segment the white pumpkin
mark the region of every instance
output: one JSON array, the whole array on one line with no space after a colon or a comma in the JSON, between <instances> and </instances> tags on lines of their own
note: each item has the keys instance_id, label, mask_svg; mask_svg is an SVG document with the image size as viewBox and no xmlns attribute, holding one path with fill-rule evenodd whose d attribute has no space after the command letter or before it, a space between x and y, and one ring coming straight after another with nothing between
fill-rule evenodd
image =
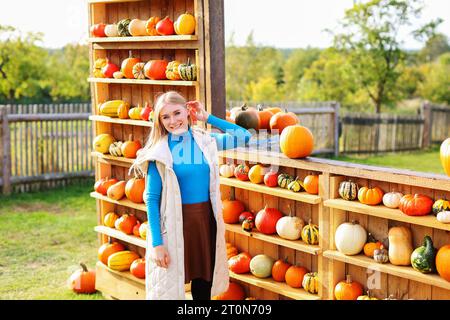
<instances>
[{"instance_id":1,"label":"white pumpkin","mask_svg":"<svg viewBox=\"0 0 450 320\"><path fill-rule=\"evenodd\" d=\"M400 201L403 196L403 194L399 192L389 192L383 195L383 204L387 207L392 208L394 209L399 207Z\"/></svg>"},{"instance_id":2,"label":"white pumpkin","mask_svg":"<svg viewBox=\"0 0 450 320\"><path fill-rule=\"evenodd\" d=\"M437 219L439 222L446 223L450 223L450 211L442 211L437 214Z\"/></svg>"},{"instance_id":3,"label":"white pumpkin","mask_svg":"<svg viewBox=\"0 0 450 320\"><path fill-rule=\"evenodd\" d=\"M367 233L365 229L355 221L343 223L337 227L335 234L335 244L338 250L346 255L355 255L361 252L366 242L367 238Z\"/></svg>"},{"instance_id":4,"label":"white pumpkin","mask_svg":"<svg viewBox=\"0 0 450 320\"><path fill-rule=\"evenodd\" d=\"M276 231L279 236L284 239L291 240L296 240L300 238L302 230L304 226L304 221L300 217L294 216L284 216L277 221L276 226Z\"/></svg>"},{"instance_id":5,"label":"white pumpkin","mask_svg":"<svg viewBox=\"0 0 450 320\"><path fill-rule=\"evenodd\" d=\"M261 254L252 258L250 262L250 270L253 275L259 278L266 278L271 276L273 266L275 261L270 257L266 255L262 254Z\"/></svg>"},{"instance_id":6,"label":"white pumpkin","mask_svg":"<svg viewBox=\"0 0 450 320\"><path fill-rule=\"evenodd\" d=\"M115 24L109 24L105 26L105 30L104 31L106 36L109 37L118 37L118 26Z\"/></svg>"},{"instance_id":7,"label":"white pumpkin","mask_svg":"<svg viewBox=\"0 0 450 320\"><path fill-rule=\"evenodd\" d=\"M220 164L219 171L220 175L227 178L234 176L234 172L235 168L234 164L222 164L221 166Z\"/></svg>"}]
</instances>

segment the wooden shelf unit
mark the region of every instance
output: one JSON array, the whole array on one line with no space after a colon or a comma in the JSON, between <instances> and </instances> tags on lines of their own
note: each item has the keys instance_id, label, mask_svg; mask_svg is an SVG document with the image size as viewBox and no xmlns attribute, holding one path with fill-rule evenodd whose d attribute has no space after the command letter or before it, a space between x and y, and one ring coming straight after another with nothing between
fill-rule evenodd
<instances>
[{"instance_id":1,"label":"wooden shelf unit","mask_svg":"<svg viewBox=\"0 0 450 320\"><path fill-rule=\"evenodd\" d=\"M166 80L161 80L139 79L123 79L105 78L101 78L89 77L88 82L94 83L115 84L119 84L148 85L171 86L188 86L186 87L198 86L198 83L195 81L188 81Z\"/></svg>"}]
</instances>

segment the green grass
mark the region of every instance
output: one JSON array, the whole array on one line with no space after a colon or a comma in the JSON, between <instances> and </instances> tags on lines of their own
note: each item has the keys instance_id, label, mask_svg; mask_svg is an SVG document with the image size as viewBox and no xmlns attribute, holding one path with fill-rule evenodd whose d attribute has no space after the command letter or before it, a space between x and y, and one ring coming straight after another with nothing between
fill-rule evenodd
<instances>
[{"instance_id":1,"label":"green grass","mask_svg":"<svg viewBox=\"0 0 450 320\"><path fill-rule=\"evenodd\" d=\"M93 229L96 224L96 202L88 196L92 188L92 184L84 186L72 186L61 189L45 192L22 194L17 194L7 197L0 197L0 244L0 299L104 299L100 293L88 295L74 293L66 286L66 281L75 270L79 269L78 262L84 262L93 269L97 260L97 235Z\"/></svg>"},{"instance_id":2,"label":"green grass","mask_svg":"<svg viewBox=\"0 0 450 320\"><path fill-rule=\"evenodd\" d=\"M333 157L332 159L356 163L401 169L405 169L422 172L441 174L445 174L440 161L439 146L435 146L429 150L408 152L396 153L382 155L346 156Z\"/></svg>"}]
</instances>

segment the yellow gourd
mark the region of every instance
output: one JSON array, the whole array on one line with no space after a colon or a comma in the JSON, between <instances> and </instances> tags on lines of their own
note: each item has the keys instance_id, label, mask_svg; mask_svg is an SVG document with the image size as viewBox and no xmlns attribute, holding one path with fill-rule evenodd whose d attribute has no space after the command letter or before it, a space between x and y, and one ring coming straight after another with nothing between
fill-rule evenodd
<instances>
[{"instance_id":1,"label":"yellow gourd","mask_svg":"<svg viewBox=\"0 0 450 320\"><path fill-rule=\"evenodd\" d=\"M388 249L389 260L392 264L402 266L407 266L411 264L411 255L414 249L412 242L412 235L410 229L402 226L400 227L392 227L389 231L388 235L389 241L389 251Z\"/></svg>"},{"instance_id":2,"label":"yellow gourd","mask_svg":"<svg viewBox=\"0 0 450 320\"><path fill-rule=\"evenodd\" d=\"M194 33L196 24L195 17L189 13L185 13L185 14L180 15L177 19L174 24L174 29L176 34L181 35L190 35Z\"/></svg>"},{"instance_id":3,"label":"yellow gourd","mask_svg":"<svg viewBox=\"0 0 450 320\"><path fill-rule=\"evenodd\" d=\"M119 200L123 198L125 195L125 190L126 182L124 181L120 181L115 184L111 186L107 189L107 196L111 199L115 200Z\"/></svg>"}]
</instances>

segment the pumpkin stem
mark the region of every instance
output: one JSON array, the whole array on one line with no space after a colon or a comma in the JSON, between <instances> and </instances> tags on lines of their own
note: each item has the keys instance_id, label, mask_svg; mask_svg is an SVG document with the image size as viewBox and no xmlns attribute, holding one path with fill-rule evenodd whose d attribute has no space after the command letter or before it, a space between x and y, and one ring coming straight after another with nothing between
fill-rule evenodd
<instances>
[{"instance_id":1,"label":"pumpkin stem","mask_svg":"<svg viewBox=\"0 0 450 320\"><path fill-rule=\"evenodd\" d=\"M231 200L235 200L235 187L231 187L230 194L230 198Z\"/></svg>"},{"instance_id":2,"label":"pumpkin stem","mask_svg":"<svg viewBox=\"0 0 450 320\"><path fill-rule=\"evenodd\" d=\"M360 223L356 220L352 220L351 222L353 225L358 224Z\"/></svg>"},{"instance_id":3,"label":"pumpkin stem","mask_svg":"<svg viewBox=\"0 0 450 320\"><path fill-rule=\"evenodd\" d=\"M83 272L88 272L87 266L82 262L79 263L83 270Z\"/></svg>"},{"instance_id":4,"label":"pumpkin stem","mask_svg":"<svg viewBox=\"0 0 450 320\"><path fill-rule=\"evenodd\" d=\"M129 50L129 58L132 58L132 50Z\"/></svg>"},{"instance_id":5,"label":"pumpkin stem","mask_svg":"<svg viewBox=\"0 0 450 320\"><path fill-rule=\"evenodd\" d=\"M132 134L129 134L129 141L132 141Z\"/></svg>"},{"instance_id":6,"label":"pumpkin stem","mask_svg":"<svg viewBox=\"0 0 450 320\"><path fill-rule=\"evenodd\" d=\"M351 275L346 275L346 283L350 284L351 282L352 284L352 279Z\"/></svg>"},{"instance_id":7,"label":"pumpkin stem","mask_svg":"<svg viewBox=\"0 0 450 320\"><path fill-rule=\"evenodd\" d=\"M190 57L188 57L187 62L187 66L190 66Z\"/></svg>"},{"instance_id":8,"label":"pumpkin stem","mask_svg":"<svg viewBox=\"0 0 450 320\"><path fill-rule=\"evenodd\" d=\"M308 223L310 225L312 225L312 220L313 219L309 218Z\"/></svg>"},{"instance_id":9,"label":"pumpkin stem","mask_svg":"<svg viewBox=\"0 0 450 320\"><path fill-rule=\"evenodd\" d=\"M293 217L292 211L290 206L288 203L289 216L292 217Z\"/></svg>"}]
</instances>

